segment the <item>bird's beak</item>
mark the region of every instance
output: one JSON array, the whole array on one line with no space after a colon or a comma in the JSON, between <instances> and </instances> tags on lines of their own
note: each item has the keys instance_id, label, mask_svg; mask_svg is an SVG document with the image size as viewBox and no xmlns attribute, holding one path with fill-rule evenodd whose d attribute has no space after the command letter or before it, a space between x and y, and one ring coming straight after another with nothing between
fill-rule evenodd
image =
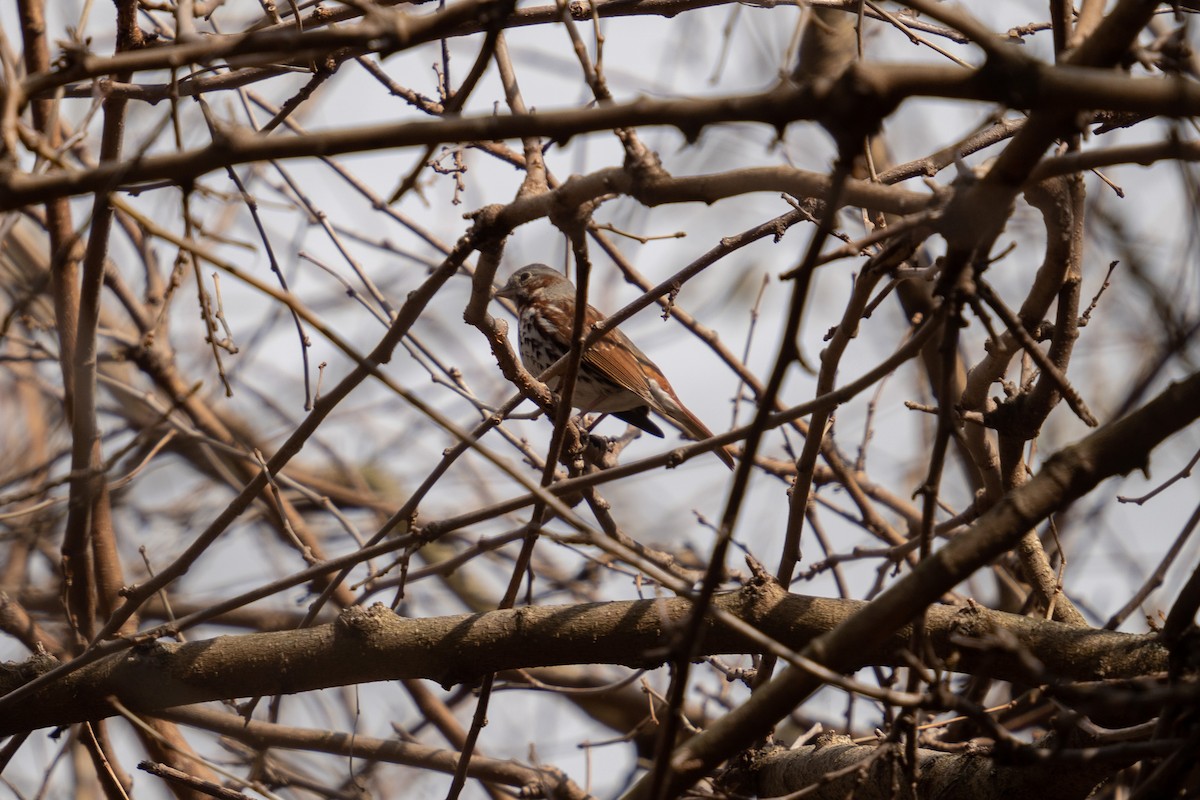
<instances>
[{"instance_id":1,"label":"bird's beak","mask_svg":"<svg viewBox=\"0 0 1200 800\"><path fill-rule=\"evenodd\" d=\"M515 287L506 284L505 286L495 291L493 296L496 298L514 299L515 291Z\"/></svg>"}]
</instances>

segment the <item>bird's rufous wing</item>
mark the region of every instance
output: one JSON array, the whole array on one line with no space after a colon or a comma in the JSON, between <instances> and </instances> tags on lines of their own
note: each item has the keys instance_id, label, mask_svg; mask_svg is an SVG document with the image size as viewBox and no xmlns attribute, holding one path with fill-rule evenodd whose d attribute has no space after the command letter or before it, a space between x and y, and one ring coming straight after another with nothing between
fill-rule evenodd
<instances>
[{"instance_id":1,"label":"bird's rufous wing","mask_svg":"<svg viewBox=\"0 0 1200 800\"><path fill-rule=\"evenodd\" d=\"M649 405L651 400L645 369L662 384L665 380L656 365L619 329L612 329L588 348L583 355L584 360L599 370L613 382L644 399ZM589 305L585 317L589 327L605 319L601 313Z\"/></svg>"},{"instance_id":2,"label":"bird's rufous wing","mask_svg":"<svg viewBox=\"0 0 1200 800\"><path fill-rule=\"evenodd\" d=\"M616 383L645 400L648 406L679 423L695 439L711 438L712 433L679 399L661 370L618 328L608 332L584 353L584 359ZM605 317L589 305L586 314L586 321L590 327ZM726 448L713 452L732 469L735 462Z\"/></svg>"}]
</instances>

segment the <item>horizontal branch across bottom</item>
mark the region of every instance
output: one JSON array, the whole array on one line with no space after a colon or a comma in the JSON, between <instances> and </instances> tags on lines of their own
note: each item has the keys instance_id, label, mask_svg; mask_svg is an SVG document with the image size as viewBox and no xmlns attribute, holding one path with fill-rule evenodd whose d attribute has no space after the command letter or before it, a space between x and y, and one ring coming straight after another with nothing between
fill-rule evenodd
<instances>
[{"instance_id":1,"label":"horizontal branch across bottom","mask_svg":"<svg viewBox=\"0 0 1200 800\"><path fill-rule=\"evenodd\" d=\"M447 685L472 681L488 673L511 669L572 664L614 664L651 668L667 661L670 643L693 609L690 601L683 598L536 607L424 619L402 617L381 606L348 610L334 623L301 630L228 636L185 644L153 643L107 657L23 698L9 708L0 722L0 736L114 715L109 697L117 697L128 710L146 712L210 700L291 693L377 681L424 678ZM1071 681L1143 676L1167 669L1167 652L1153 636L1080 628L980 608L933 606L926 617L930 640L940 657L953 660L953 669L1008 680L1030 680L1027 656L1040 660L1048 674ZM788 594L775 584L757 582L717 598L715 604L795 651L860 611L868 603ZM757 652L758 648L710 617L704 632L703 655ZM901 628L876 652L862 652L860 665L898 663L892 656L910 643L910 631ZM962 646L974 639L980 648Z\"/></svg>"}]
</instances>

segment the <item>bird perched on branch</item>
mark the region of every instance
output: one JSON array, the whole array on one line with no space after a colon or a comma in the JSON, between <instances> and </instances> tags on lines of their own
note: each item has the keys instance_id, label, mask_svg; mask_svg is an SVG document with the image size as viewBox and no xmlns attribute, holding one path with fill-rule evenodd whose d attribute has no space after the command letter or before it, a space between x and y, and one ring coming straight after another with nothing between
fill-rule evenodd
<instances>
[{"instance_id":1,"label":"bird perched on branch","mask_svg":"<svg viewBox=\"0 0 1200 800\"><path fill-rule=\"evenodd\" d=\"M582 411L610 414L657 437L663 438L663 431L648 417L651 410L677 423L690 436L697 439L711 438L713 434L680 400L661 370L619 328L608 332L584 351L574 389L572 405ZM533 264L518 269L495 295L515 301L518 312L519 349L525 367L537 377L569 351L575 315L576 288L564 275L544 264ZM588 304L585 314L585 325L588 329L606 317ZM712 451L732 470L735 461L727 447ZM551 390L562 384L559 379L552 379Z\"/></svg>"}]
</instances>

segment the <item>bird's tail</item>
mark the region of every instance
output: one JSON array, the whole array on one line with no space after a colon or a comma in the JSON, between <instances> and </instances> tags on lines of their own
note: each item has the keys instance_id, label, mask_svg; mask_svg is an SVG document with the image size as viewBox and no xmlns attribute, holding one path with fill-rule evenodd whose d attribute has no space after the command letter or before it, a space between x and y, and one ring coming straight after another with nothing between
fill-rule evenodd
<instances>
[{"instance_id":1,"label":"bird's tail","mask_svg":"<svg viewBox=\"0 0 1200 800\"><path fill-rule=\"evenodd\" d=\"M681 404L675 404L675 408L670 408L671 412L680 412L671 414L672 418L681 425L688 434L695 439L700 440L711 438L714 434L697 417ZM726 445L711 451L723 461L729 469L734 470L735 462L732 449Z\"/></svg>"},{"instance_id":2,"label":"bird's tail","mask_svg":"<svg viewBox=\"0 0 1200 800\"><path fill-rule=\"evenodd\" d=\"M682 427L687 434L697 440L712 438L713 434L702 421L686 408L669 386L663 386L656 380L651 379L647 382L652 408L662 415L671 419ZM736 467L733 452L727 445L711 451L732 470Z\"/></svg>"}]
</instances>

